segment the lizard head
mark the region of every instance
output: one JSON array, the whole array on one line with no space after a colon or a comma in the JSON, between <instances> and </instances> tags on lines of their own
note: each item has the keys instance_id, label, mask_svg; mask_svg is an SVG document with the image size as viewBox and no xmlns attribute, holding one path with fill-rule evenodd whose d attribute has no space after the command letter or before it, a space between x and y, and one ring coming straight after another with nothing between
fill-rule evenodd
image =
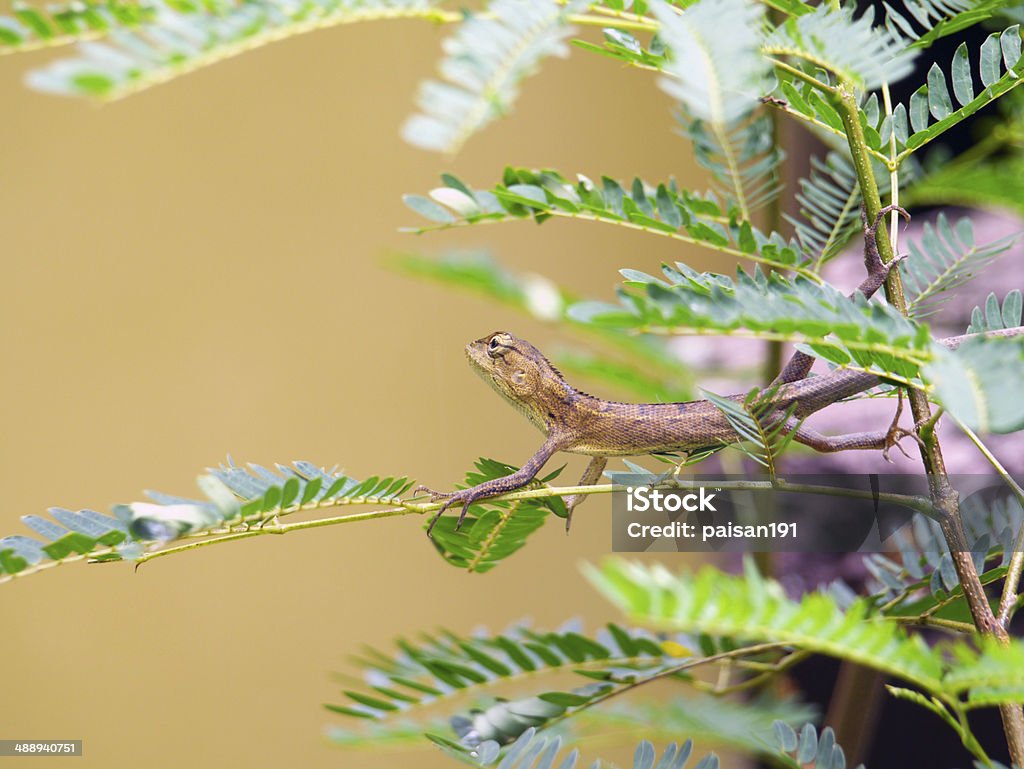
<instances>
[{"instance_id":1,"label":"lizard head","mask_svg":"<svg viewBox=\"0 0 1024 769\"><path fill-rule=\"evenodd\" d=\"M465 349L472 368L506 400L529 418L532 422L545 431L550 420L548 403L562 399L572 390L560 373L537 348L528 342L509 333L499 331L472 342Z\"/></svg>"}]
</instances>

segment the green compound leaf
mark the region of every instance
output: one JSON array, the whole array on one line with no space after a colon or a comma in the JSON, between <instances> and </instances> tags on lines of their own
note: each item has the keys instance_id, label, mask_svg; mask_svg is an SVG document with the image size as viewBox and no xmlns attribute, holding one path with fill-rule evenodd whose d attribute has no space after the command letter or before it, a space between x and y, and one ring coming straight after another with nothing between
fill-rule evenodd
<instances>
[{"instance_id":1,"label":"green compound leaf","mask_svg":"<svg viewBox=\"0 0 1024 769\"><path fill-rule=\"evenodd\" d=\"M717 125L729 125L745 117L758 105L760 96L767 90L770 64L759 52L763 7L748 0L700 0L681 14L667 3L656 0L652 5L652 11L661 24L659 37L672 53L664 69L671 76L661 79L661 86L669 95L679 100L689 115L698 120ZM722 19L729 19L729 34L722 34Z\"/></svg>"},{"instance_id":2,"label":"green compound leaf","mask_svg":"<svg viewBox=\"0 0 1024 769\"><path fill-rule=\"evenodd\" d=\"M50 508L52 520L33 515L22 516L23 523L48 542L20 535L0 538L0 582L39 571L58 563L87 559L94 561L134 560L177 539L231 529L239 531L271 525L276 519L303 510L358 504L398 504L414 482L404 477L376 476L361 481L334 470L329 471L305 461L295 461L291 466L279 465L273 470L252 463L243 469L230 463L209 470L196 481L204 498L189 498L147 490L150 501L112 506L113 517L88 510L75 512L61 508Z\"/></svg>"},{"instance_id":3,"label":"green compound leaf","mask_svg":"<svg viewBox=\"0 0 1024 769\"><path fill-rule=\"evenodd\" d=\"M508 113L518 96L519 82L535 72L544 58L551 56L566 56L569 50L564 41L573 31L566 25L566 18L571 9L580 5L578 0L567 5L548 0L491 0L482 15L469 17L444 44L446 55L440 66L443 81L427 81L421 85L417 98L418 113L407 121L402 132L406 141L421 148L448 153L456 153L468 138L498 117Z\"/></svg>"},{"instance_id":4,"label":"green compound leaf","mask_svg":"<svg viewBox=\"0 0 1024 769\"><path fill-rule=\"evenodd\" d=\"M743 576L731 576L709 566L692 575L675 575L660 567L611 559L598 568L588 567L585 575L608 598L637 623L678 631L732 636L757 641L789 643L798 648L853 661L932 690L938 690L942 674L941 661L919 637L909 635L895 623L869 621L869 604L861 599L842 610L831 596L821 593L807 594L799 602L788 598L778 583L763 578L749 567Z\"/></svg>"},{"instance_id":5,"label":"green compound leaf","mask_svg":"<svg viewBox=\"0 0 1024 769\"><path fill-rule=\"evenodd\" d=\"M84 2L74 1L50 5L45 11L23 3L14 3L11 15L0 16L0 54L54 47L80 41L101 38L119 29L130 29L151 21L156 17L160 5L152 2L132 3L114 0ZM197 6L187 0L183 0L173 4L182 8L198 10Z\"/></svg>"},{"instance_id":6,"label":"green compound leaf","mask_svg":"<svg viewBox=\"0 0 1024 769\"><path fill-rule=\"evenodd\" d=\"M939 64L933 64L927 76L927 82L914 92L908 105L897 105L891 118L887 117L878 129L882 143L887 143L894 134L899 153L898 163L948 130L1020 85L1024 76L1024 67L1021 63L1021 37L1019 24L990 35L981 46L976 67L972 69L970 52L964 42L955 52L948 81Z\"/></svg>"},{"instance_id":7,"label":"green compound leaf","mask_svg":"<svg viewBox=\"0 0 1024 769\"><path fill-rule=\"evenodd\" d=\"M526 499L510 501L481 500L471 506L461 528L456 530L460 507L439 518L432 532L432 541L443 558L454 566L476 573L485 573L524 547L530 535L539 529L552 514L564 518L567 513L563 500L558 497L540 499ZM465 480L466 487L511 474L519 468L492 459L480 458L475 464L475 471L467 474ZM560 473L560 469L542 480L533 482L529 488L538 487L552 480Z\"/></svg>"},{"instance_id":8,"label":"green compound leaf","mask_svg":"<svg viewBox=\"0 0 1024 769\"><path fill-rule=\"evenodd\" d=\"M152 18L141 24L114 30L107 41L81 44L78 58L60 59L27 75L27 84L38 90L61 95L82 96L101 99L115 99L143 90L267 44L299 34L336 25L379 19L410 18L431 18L436 12L429 0L238 0L207 4L151 1Z\"/></svg>"},{"instance_id":9,"label":"green compound leaf","mask_svg":"<svg viewBox=\"0 0 1024 769\"><path fill-rule=\"evenodd\" d=\"M579 749L574 749L565 753L562 736L547 736L532 728L525 732L503 751L499 743L492 741L484 742L477 748L469 749L444 738L433 735L427 735L443 752L461 762L480 769L495 767L502 769L575 769L579 758ZM693 744L689 739L681 746L672 742L659 756L653 745L645 739L637 745L630 768L639 769L718 769L719 763L716 754L709 754L695 764L689 765ZM618 765L596 761L590 764L590 769L611 768Z\"/></svg>"},{"instance_id":10,"label":"green compound leaf","mask_svg":"<svg viewBox=\"0 0 1024 769\"><path fill-rule=\"evenodd\" d=\"M914 317L924 317L938 311L950 292L970 281L976 273L1010 248L1021 238L1021 232L984 245L975 244L972 221L966 216L953 224L944 213L940 213L934 224L925 222L920 240L905 242L909 257L899 264L908 296L908 309Z\"/></svg>"},{"instance_id":11,"label":"green compound leaf","mask_svg":"<svg viewBox=\"0 0 1024 769\"><path fill-rule=\"evenodd\" d=\"M509 168L505 169L503 183L486 190L478 190L451 176L444 177L445 186L430 191L431 200L445 208L454 221L437 222L441 215L429 216L434 224L409 230L418 233L458 226L529 219L540 222L553 218L573 218L618 225L694 244L770 266L804 272L806 262L795 241L785 241L778 233L764 234L749 222L730 215L714 198L679 189L674 181L654 185L637 178L629 186L604 176L599 184L580 174L574 184L555 171ZM422 214L421 197L412 207Z\"/></svg>"},{"instance_id":12,"label":"green compound leaf","mask_svg":"<svg viewBox=\"0 0 1024 769\"><path fill-rule=\"evenodd\" d=\"M570 309L570 316L585 322L662 334L727 334L788 341L808 345L810 352L840 366L852 366L905 381L918 377L920 364L932 359L934 346L926 327L906 318L888 306L864 301L859 293L851 299L830 285L814 283L801 277L766 276L757 269L752 276L739 272L735 281L723 275L697 272L683 264L663 267L664 279L629 269L622 272L626 279L618 304L582 303Z\"/></svg>"},{"instance_id":13,"label":"green compound leaf","mask_svg":"<svg viewBox=\"0 0 1024 769\"><path fill-rule=\"evenodd\" d=\"M371 651L358 660L367 685L360 690L346 689L344 704L326 706L339 714L382 722L417 720L419 713L449 698L459 698L534 679L540 674L572 674L578 677L576 688L542 688L537 693L511 700L503 700L453 716L450 723L463 746L476 747L490 739L505 744L519 737L527 729L544 725L648 679L652 680L696 659L681 643L656 640L650 633L609 624L608 629L589 636L571 624L557 631L539 631L520 625L500 634L484 634L468 637L446 632L423 635L420 641L397 640L398 653L392 655Z\"/></svg>"},{"instance_id":14,"label":"green compound leaf","mask_svg":"<svg viewBox=\"0 0 1024 769\"><path fill-rule=\"evenodd\" d=\"M893 83L912 73L915 53L906 50L900 39L884 28L873 26L873 11L868 11L856 20L850 10L835 11L828 5L821 5L812 13L788 19L771 33L763 44L762 50L769 55L791 58L813 70L824 69L841 78L858 84L866 90L874 90L884 82Z\"/></svg>"},{"instance_id":15,"label":"green compound leaf","mask_svg":"<svg viewBox=\"0 0 1024 769\"><path fill-rule=\"evenodd\" d=\"M937 350L935 358L923 371L924 378L933 384L936 399L962 422L978 433L1011 433L1024 428L1024 403L1019 397L1019 383L1024 375L1024 337L970 339L953 351Z\"/></svg>"}]
</instances>

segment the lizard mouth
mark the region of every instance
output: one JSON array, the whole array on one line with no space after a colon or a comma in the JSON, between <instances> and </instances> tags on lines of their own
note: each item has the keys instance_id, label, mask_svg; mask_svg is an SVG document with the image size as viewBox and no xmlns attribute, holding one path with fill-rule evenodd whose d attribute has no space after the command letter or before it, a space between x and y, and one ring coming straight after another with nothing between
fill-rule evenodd
<instances>
[{"instance_id":1,"label":"lizard mouth","mask_svg":"<svg viewBox=\"0 0 1024 769\"><path fill-rule=\"evenodd\" d=\"M473 370L493 387L494 383L490 381L492 377L490 373L490 361L486 351L486 339L473 341L465 347L465 353L470 366Z\"/></svg>"},{"instance_id":2,"label":"lizard mouth","mask_svg":"<svg viewBox=\"0 0 1024 769\"><path fill-rule=\"evenodd\" d=\"M491 361L488 352L488 345L491 339L498 331L467 344L465 350L466 355L473 367L481 371L489 370Z\"/></svg>"}]
</instances>

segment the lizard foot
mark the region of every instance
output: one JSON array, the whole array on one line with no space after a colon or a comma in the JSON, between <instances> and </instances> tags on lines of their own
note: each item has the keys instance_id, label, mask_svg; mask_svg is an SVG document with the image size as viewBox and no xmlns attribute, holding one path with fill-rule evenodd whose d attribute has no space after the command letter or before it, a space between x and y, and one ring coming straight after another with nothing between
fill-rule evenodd
<instances>
[{"instance_id":1,"label":"lizard foot","mask_svg":"<svg viewBox=\"0 0 1024 769\"><path fill-rule=\"evenodd\" d=\"M861 216L864 228L865 247L864 252L865 267L869 276L861 290L869 297L884 283L892 269L907 257L907 254L897 254L889 263L884 263L881 259L877 244L877 230L884 216L889 213L896 211L909 222L910 215L906 210L897 205L887 205L878 212L873 223L868 225L865 210L862 205Z\"/></svg>"},{"instance_id":2,"label":"lizard foot","mask_svg":"<svg viewBox=\"0 0 1024 769\"><path fill-rule=\"evenodd\" d=\"M462 504L462 508L455 527L456 532L460 529L467 515L469 507L472 503L486 494L482 494L475 488L463 489L452 492L439 492L422 485L415 487L414 492L424 491L430 495L432 501L446 500L432 518L427 528L428 537L432 536L432 530L443 514L450 508L458 504Z\"/></svg>"},{"instance_id":3,"label":"lizard foot","mask_svg":"<svg viewBox=\"0 0 1024 769\"><path fill-rule=\"evenodd\" d=\"M457 501L455 498L459 492L446 492L438 491L420 483L412 491L414 497L422 492L428 494L430 502L435 502L443 499L447 500L437 512L430 521L427 530L428 537L432 536L432 531L436 523L447 509ZM465 514L465 508L459 520L460 526Z\"/></svg>"},{"instance_id":4,"label":"lizard foot","mask_svg":"<svg viewBox=\"0 0 1024 769\"><path fill-rule=\"evenodd\" d=\"M922 442L915 432L898 426L893 426L887 432L885 438L885 444L882 450L883 458L890 463L894 463L889 454L892 448L897 448L907 459L913 459L903 447L900 442L904 438L909 437L920 443Z\"/></svg>"},{"instance_id":5,"label":"lizard foot","mask_svg":"<svg viewBox=\"0 0 1024 769\"><path fill-rule=\"evenodd\" d=\"M903 409L903 391L898 389L898 403L895 415L886 433L882 453L883 457L887 462L892 463L889 453L893 447L898 448L903 455L909 459L912 459L900 442L904 438L908 437L913 439L924 449L924 443L915 430L908 430L898 425Z\"/></svg>"}]
</instances>

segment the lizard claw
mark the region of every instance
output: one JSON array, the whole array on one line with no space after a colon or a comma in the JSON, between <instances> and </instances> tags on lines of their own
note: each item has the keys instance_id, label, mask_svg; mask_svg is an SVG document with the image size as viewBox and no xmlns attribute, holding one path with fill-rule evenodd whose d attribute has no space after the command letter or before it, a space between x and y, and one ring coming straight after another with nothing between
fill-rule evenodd
<instances>
[{"instance_id":1,"label":"lizard claw","mask_svg":"<svg viewBox=\"0 0 1024 769\"><path fill-rule=\"evenodd\" d=\"M460 530L468 513L470 505L480 497L473 493L474 489L464 489L453 492L438 492L422 487L433 495L431 501L446 500L432 518L427 528L428 537L432 536L432 530L443 514L450 508L461 503L462 508L455 526L456 531Z\"/></svg>"},{"instance_id":2,"label":"lizard claw","mask_svg":"<svg viewBox=\"0 0 1024 769\"><path fill-rule=\"evenodd\" d=\"M898 403L895 415L886 433L882 455L886 462L893 463L889 455L892 448L898 448L906 458L912 459L900 442L903 438L908 437L914 439L921 447L925 448L924 442L916 432L917 424L914 431L901 427L898 423L903 410L903 391L898 389Z\"/></svg>"},{"instance_id":3,"label":"lizard claw","mask_svg":"<svg viewBox=\"0 0 1024 769\"><path fill-rule=\"evenodd\" d=\"M450 507L455 503L455 493L449 493L447 499L430 521L426 530L427 536L432 538L432 530L438 521L447 510Z\"/></svg>"},{"instance_id":4,"label":"lizard claw","mask_svg":"<svg viewBox=\"0 0 1024 769\"><path fill-rule=\"evenodd\" d=\"M885 445L882 451L882 455L885 460L891 464L893 464L890 454L891 449L896 448L907 458L912 459L900 442L903 438L908 437L912 438L920 443L920 439L913 431L897 426L893 426L887 433L885 439Z\"/></svg>"},{"instance_id":5,"label":"lizard claw","mask_svg":"<svg viewBox=\"0 0 1024 769\"><path fill-rule=\"evenodd\" d=\"M422 484L418 484L412 491L414 497L421 492L425 493L430 497L430 501L436 501L442 499L446 499L454 496L456 492L443 492L435 490Z\"/></svg>"}]
</instances>

